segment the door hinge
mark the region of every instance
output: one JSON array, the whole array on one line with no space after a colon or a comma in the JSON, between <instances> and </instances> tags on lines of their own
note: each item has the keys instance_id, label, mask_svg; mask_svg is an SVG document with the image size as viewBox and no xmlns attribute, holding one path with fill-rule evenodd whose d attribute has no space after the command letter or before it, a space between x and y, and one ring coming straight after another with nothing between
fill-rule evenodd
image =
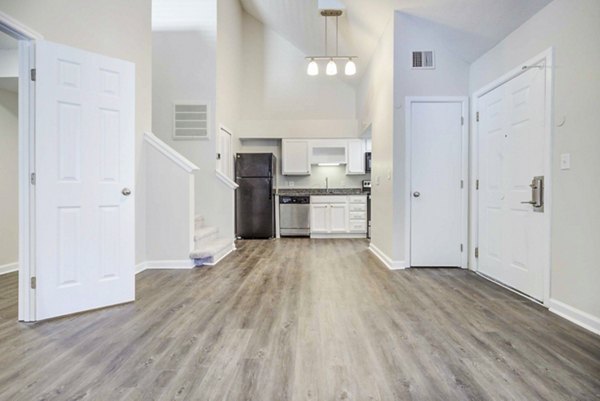
<instances>
[{"instance_id":1,"label":"door hinge","mask_svg":"<svg viewBox=\"0 0 600 401\"><path fill-rule=\"evenodd\" d=\"M464 187L464 180L461 180L460 183L460 188L463 189Z\"/></svg>"},{"instance_id":2,"label":"door hinge","mask_svg":"<svg viewBox=\"0 0 600 401\"><path fill-rule=\"evenodd\" d=\"M463 252L464 248L462 242L460 245L460 251Z\"/></svg>"},{"instance_id":3,"label":"door hinge","mask_svg":"<svg viewBox=\"0 0 600 401\"><path fill-rule=\"evenodd\" d=\"M37 285L37 281L35 276L32 276L30 279L30 285L31 289L36 289Z\"/></svg>"},{"instance_id":4,"label":"door hinge","mask_svg":"<svg viewBox=\"0 0 600 401\"><path fill-rule=\"evenodd\" d=\"M36 173L34 172L35 173L31 173L30 178L31 185L36 185Z\"/></svg>"},{"instance_id":5,"label":"door hinge","mask_svg":"<svg viewBox=\"0 0 600 401\"><path fill-rule=\"evenodd\" d=\"M476 112L476 121L479 122L480 120L480 113L478 112Z\"/></svg>"},{"instance_id":6,"label":"door hinge","mask_svg":"<svg viewBox=\"0 0 600 401\"><path fill-rule=\"evenodd\" d=\"M475 186L476 190L479 190L479 179L477 179L475 183Z\"/></svg>"},{"instance_id":7,"label":"door hinge","mask_svg":"<svg viewBox=\"0 0 600 401\"><path fill-rule=\"evenodd\" d=\"M461 116L461 126L464 125L464 118L465 117Z\"/></svg>"},{"instance_id":8,"label":"door hinge","mask_svg":"<svg viewBox=\"0 0 600 401\"><path fill-rule=\"evenodd\" d=\"M36 81L36 69L34 68L35 69L31 69L30 72L31 81Z\"/></svg>"},{"instance_id":9,"label":"door hinge","mask_svg":"<svg viewBox=\"0 0 600 401\"><path fill-rule=\"evenodd\" d=\"M218 160L222 159L221 158L221 153L217 153L216 158Z\"/></svg>"},{"instance_id":10,"label":"door hinge","mask_svg":"<svg viewBox=\"0 0 600 401\"><path fill-rule=\"evenodd\" d=\"M478 258L479 256L479 249L477 246L475 249L475 258Z\"/></svg>"}]
</instances>

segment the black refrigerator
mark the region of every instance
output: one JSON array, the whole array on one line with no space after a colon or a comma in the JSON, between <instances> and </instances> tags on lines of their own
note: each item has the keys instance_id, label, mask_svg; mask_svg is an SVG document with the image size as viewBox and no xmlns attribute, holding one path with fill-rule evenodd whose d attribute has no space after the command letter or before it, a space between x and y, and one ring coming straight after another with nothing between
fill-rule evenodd
<instances>
[{"instance_id":1,"label":"black refrigerator","mask_svg":"<svg viewBox=\"0 0 600 401\"><path fill-rule=\"evenodd\" d=\"M275 211L274 178L276 170L276 157L270 153L237 153L235 159L235 169L236 183L240 186L236 191L236 236L241 239L267 239L275 237Z\"/></svg>"}]
</instances>

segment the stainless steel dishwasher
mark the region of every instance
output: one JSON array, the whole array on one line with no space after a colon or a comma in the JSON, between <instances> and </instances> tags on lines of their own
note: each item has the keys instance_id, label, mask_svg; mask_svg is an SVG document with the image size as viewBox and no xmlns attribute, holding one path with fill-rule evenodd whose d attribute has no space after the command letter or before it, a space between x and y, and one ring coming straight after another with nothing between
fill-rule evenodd
<instances>
[{"instance_id":1,"label":"stainless steel dishwasher","mask_svg":"<svg viewBox=\"0 0 600 401\"><path fill-rule=\"evenodd\" d=\"M285 196L279 195L280 211L280 236L310 236L310 196Z\"/></svg>"}]
</instances>

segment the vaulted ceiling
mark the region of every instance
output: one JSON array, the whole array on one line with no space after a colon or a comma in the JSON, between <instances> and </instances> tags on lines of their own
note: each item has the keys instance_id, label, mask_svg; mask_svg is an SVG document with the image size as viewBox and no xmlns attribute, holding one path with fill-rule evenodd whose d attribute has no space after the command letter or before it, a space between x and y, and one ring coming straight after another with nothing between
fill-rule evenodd
<instances>
[{"instance_id":1,"label":"vaulted ceiling","mask_svg":"<svg viewBox=\"0 0 600 401\"><path fill-rule=\"evenodd\" d=\"M374 52L377 43L395 10L420 18L440 27L441 31L452 32L457 43L454 49L465 61L472 62L496 44L552 0L240 0L245 10L269 28L280 34L308 55L324 54L324 18L319 15L319 4L340 2L346 7L344 16L340 18L340 54L360 56L359 64L366 65ZM334 30L330 22L330 33ZM330 52L334 49L330 44Z\"/></svg>"}]
</instances>

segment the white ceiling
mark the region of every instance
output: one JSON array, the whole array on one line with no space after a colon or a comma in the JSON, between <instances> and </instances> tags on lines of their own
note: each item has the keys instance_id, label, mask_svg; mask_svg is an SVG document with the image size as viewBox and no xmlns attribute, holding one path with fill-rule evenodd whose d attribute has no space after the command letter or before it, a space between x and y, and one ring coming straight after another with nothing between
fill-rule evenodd
<instances>
[{"instance_id":1,"label":"white ceiling","mask_svg":"<svg viewBox=\"0 0 600 401\"><path fill-rule=\"evenodd\" d=\"M153 31L203 31L212 36L216 35L216 18L217 0L152 0L152 27Z\"/></svg>"},{"instance_id":2,"label":"white ceiling","mask_svg":"<svg viewBox=\"0 0 600 401\"><path fill-rule=\"evenodd\" d=\"M392 17L395 9L431 22L430 26L438 26L438 30L449 34L457 44L450 50L456 51L466 62L472 62L496 44L552 0L337 0L346 6L345 14L340 19L340 54L352 54L360 56L359 67L368 63L385 28ZM308 55L324 54L324 18L319 15L319 0L240 0L245 10L268 27L280 34Z\"/></svg>"}]
</instances>

